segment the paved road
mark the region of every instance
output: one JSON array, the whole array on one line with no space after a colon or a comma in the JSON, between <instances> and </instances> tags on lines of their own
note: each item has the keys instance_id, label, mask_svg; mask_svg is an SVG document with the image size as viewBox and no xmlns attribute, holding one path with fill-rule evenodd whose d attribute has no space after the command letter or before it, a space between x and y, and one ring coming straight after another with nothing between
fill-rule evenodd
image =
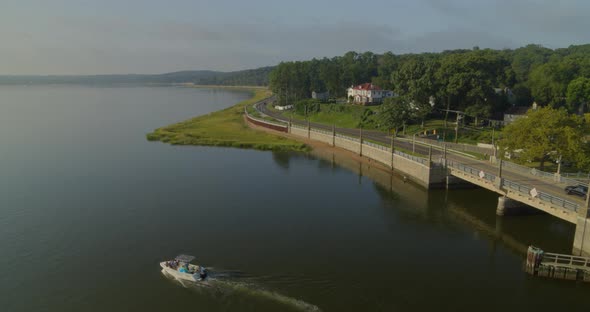
<instances>
[{"instance_id":1,"label":"paved road","mask_svg":"<svg viewBox=\"0 0 590 312\"><path fill-rule=\"evenodd\" d=\"M555 183L530 174L526 174L509 168L504 167L502 170L502 177L511 181L524 185L577 204L581 206L585 205L585 199L578 196L565 194L563 189L564 185ZM446 158L492 174L497 175L499 170L497 166L486 161L482 161L469 157L455 153L447 152ZM363 138L390 145L392 136L384 132L372 130L362 130ZM290 120L278 112L269 110L266 106L266 100L255 104L256 109L263 114L270 116L281 121L287 122ZM342 128L337 127L335 132L354 137L359 137L360 133L360 129ZM415 152L427 157L429 153L430 147L415 143ZM412 143L395 140L395 144L394 148L402 148L408 150L412 150ZM311 127L332 131L332 126L318 123L310 122ZM432 159L436 160L443 157L443 151L436 149L432 149ZM292 123L307 126L307 123L299 120L292 120Z\"/></svg>"},{"instance_id":2,"label":"paved road","mask_svg":"<svg viewBox=\"0 0 590 312\"><path fill-rule=\"evenodd\" d=\"M363 139L366 139L382 143L388 146L391 144L391 135L381 131L371 130L363 130L362 133ZM260 102L255 105L256 109L261 113L285 122L289 122L289 118L285 117L280 113L270 110L266 107L265 102ZM342 134L353 137L360 137L360 130L358 129L345 128L335 127L336 132ZM394 148L402 148L408 150L413 150L412 143L407 141L395 140L394 144ZM429 147L415 143L415 152L423 155L428 156L429 152ZM332 126L314 122L310 122L310 127L332 131ZM291 123L303 126L307 126L307 122L293 119ZM433 149L432 154L434 159L437 155L441 155L444 153L439 150Z\"/></svg>"}]
</instances>

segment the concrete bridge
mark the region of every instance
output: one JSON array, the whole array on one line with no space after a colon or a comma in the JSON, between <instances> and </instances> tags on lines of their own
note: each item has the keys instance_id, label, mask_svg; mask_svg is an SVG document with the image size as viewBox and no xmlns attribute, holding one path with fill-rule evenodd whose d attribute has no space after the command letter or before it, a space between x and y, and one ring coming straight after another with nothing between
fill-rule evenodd
<instances>
[{"instance_id":1,"label":"concrete bridge","mask_svg":"<svg viewBox=\"0 0 590 312\"><path fill-rule=\"evenodd\" d=\"M289 120L280 114L268 110L262 101L254 105L260 113L276 118L277 122L247 116L250 121L259 125L269 124L269 128L285 132L308 139L320 141L332 146L342 148L379 162L402 174L411 180L427 188L458 188L478 186L500 194L496 213L501 216L515 214L532 207L576 225L573 247L573 254L590 256L590 239L589 198L583 199L579 197L565 194L564 189L565 185L579 182L566 180L557 175L544 173L490 157L491 160L482 161L467 153L438 144L430 144L413 140L395 138L384 132L342 128L314 123Z\"/></svg>"},{"instance_id":2,"label":"concrete bridge","mask_svg":"<svg viewBox=\"0 0 590 312\"><path fill-rule=\"evenodd\" d=\"M496 213L501 216L505 215L518 214L527 207L532 207L574 224L576 228L573 245L572 254L590 256L590 247L589 200L587 195L586 200L575 199L565 194L558 196L552 193L551 187L547 187L542 181L520 176L512 172L507 174L503 173L501 166L502 162L498 163L497 173L486 172L483 167L476 164L468 165L468 161L461 162L447 159L445 164L443 159L443 164L448 172L447 181L447 187L452 188L453 184L457 185L464 181L500 194Z\"/></svg>"}]
</instances>

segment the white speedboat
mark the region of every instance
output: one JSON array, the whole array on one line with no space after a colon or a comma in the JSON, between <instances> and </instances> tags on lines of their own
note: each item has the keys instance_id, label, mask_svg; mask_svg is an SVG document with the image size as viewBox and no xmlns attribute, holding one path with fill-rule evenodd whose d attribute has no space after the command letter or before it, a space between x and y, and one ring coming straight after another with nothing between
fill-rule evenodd
<instances>
[{"instance_id":1,"label":"white speedboat","mask_svg":"<svg viewBox=\"0 0 590 312\"><path fill-rule=\"evenodd\" d=\"M162 268L162 272L171 276L179 280L183 280L196 282L203 281L207 278L207 271L205 267L189 263L196 257L187 255L179 255L173 260L161 262L160 265Z\"/></svg>"}]
</instances>

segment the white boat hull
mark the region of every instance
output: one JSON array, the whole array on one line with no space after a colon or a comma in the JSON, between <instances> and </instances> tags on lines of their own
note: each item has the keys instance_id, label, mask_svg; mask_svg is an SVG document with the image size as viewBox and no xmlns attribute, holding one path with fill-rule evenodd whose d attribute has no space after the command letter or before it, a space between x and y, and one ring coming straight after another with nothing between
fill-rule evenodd
<instances>
[{"instance_id":1,"label":"white boat hull","mask_svg":"<svg viewBox=\"0 0 590 312\"><path fill-rule=\"evenodd\" d=\"M162 268L162 272L171 276L179 280L182 280L194 282L201 281L201 279L199 273L192 274L188 273L179 272L178 270L166 266L166 262L161 262L160 265Z\"/></svg>"}]
</instances>

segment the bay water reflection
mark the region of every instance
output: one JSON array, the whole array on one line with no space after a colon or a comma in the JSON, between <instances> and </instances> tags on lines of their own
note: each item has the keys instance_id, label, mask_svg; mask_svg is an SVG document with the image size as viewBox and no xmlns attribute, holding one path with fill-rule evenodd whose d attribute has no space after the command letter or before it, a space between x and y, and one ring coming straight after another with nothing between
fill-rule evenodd
<instances>
[{"instance_id":1,"label":"bay water reflection","mask_svg":"<svg viewBox=\"0 0 590 312\"><path fill-rule=\"evenodd\" d=\"M497 196L484 190L428 191L384 170L320 148L310 153L277 153L225 148L172 146L144 140L146 133L159 126L226 107L248 97L246 93L204 89L143 87L102 88L74 86L0 87L0 293L0 311L143 311L186 310L209 311L388 311L465 310L494 311L498 309L546 309L567 306L571 311L586 308L587 285L531 278L522 273L523 247L530 243L557 252L569 252L574 227L547 215L495 218ZM180 284L160 274L158 262L181 253L194 254L198 262L211 267L215 280L207 287Z\"/></svg>"}]
</instances>

